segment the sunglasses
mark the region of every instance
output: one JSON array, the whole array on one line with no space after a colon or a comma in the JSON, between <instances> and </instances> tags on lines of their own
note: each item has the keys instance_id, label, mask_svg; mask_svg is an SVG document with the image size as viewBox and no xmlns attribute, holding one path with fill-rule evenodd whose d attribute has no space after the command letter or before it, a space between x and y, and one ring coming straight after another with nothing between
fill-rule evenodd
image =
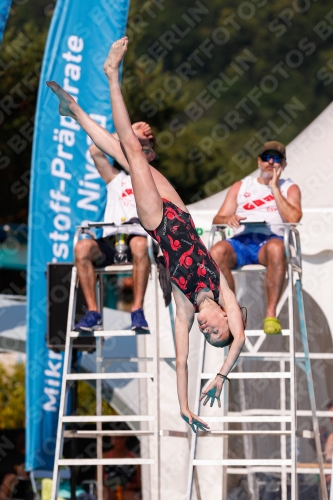
<instances>
[{"instance_id":1,"label":"sunglasses","mask_svg":"<svg viewBox=\"0 0 333 500\"><path fill-rule=\"evenodd\" d=\"M148 155L152 150L152 149L148 147L146 148L142 148L142 152L146 155Z\"/></svg>"},{"instance_id":2,"label":"sunglasses","mask_svg":"<svg viewBox=\"0 0 333 500\"><path fill-rule=\"evenodd\" d=\"M284 157L279 155L266 154L262 154L260 157L262 161L267 162L269 162L272 158L274 163L281 163L284 161Z\"/></svg>"}]
</instances>

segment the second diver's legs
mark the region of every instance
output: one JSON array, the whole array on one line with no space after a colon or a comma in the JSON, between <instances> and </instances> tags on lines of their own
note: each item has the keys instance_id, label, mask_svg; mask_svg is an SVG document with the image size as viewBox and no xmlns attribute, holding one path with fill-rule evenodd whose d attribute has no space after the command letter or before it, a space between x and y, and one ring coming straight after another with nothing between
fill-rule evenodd
<instances>
[{"instance_id":1,"label":"second diver's legs","mask_svg":"<svg viewBox=\"0 0 333 500\"><path fill-rule=\"evenodd\" d=\"M52 90L59 100L59 111L60 115L70 117L79 123L79 124L91 138L95 144L100 150L109 155L112 156L112 151L108 149L108 145L112 136L109 132L94 121L76 102L73 98L54 81L49 81L45 83Z\"/></svg>"},{"instance_id":2,"label":"second diver's legs","mask_svg":"<svg viewBox=\"0 0 333 500\"><path fill-rule=\"evenodd\" d=\"M169 199L182 209L186 209L178 194L171 185L159 171L152 174L152 170L143 153L141 145L133 131L120 88L119 81L119 66L127 49L128 39L124 37L113 44L104 68L109 80L113 115L114 121L120 141L128 161L139 218L144 227L151 230L155 229L161 221L162 213L162 197ZM59 111L61 115L68 116L76 120L91 138L97 147L108 155L112 155L112 149L109 144L113 138L110 133L95 122L85 113L70 95L66 92L55 82L46 82L59 99Z\"/></svg>"},{"instance_id":3,"label":"second diver's legs","mask_svg":"<svg viewBox=\"0 0 333 500\"><path fill-rule=\"evenodd\" d=\"M117 92L111 91L111 96L117 93L117 99L112 99L112 103L114 120L116 125L120 121L119 114L125 114L126 121L126 125L129 125L129 132L127 131L126 135L130 135L134 145L134 155L129 153L128 149L125 145L125 153L129 163L133 189L136 201L139 218L143 225L148 229L154 229L159 225L162 215L162 200L153 178L150 167L142 152L142 148L133 131L130 122L120 89L118 79L119 77L117 69L115 87ZM74 99L55 82L47 82L47 84L59 99L59 113L64 116L68 116L77 121L80 125L91 138L97 147L106 154L112 156L112 151L109 146L111 134L97 123L78 105ZM158 172L158 177L168 185L168 181ZM125 141L120 137L120 140L124 146ZM120 102L121 113L119 113L118 106Z\"/></svg>"}]
</instances>

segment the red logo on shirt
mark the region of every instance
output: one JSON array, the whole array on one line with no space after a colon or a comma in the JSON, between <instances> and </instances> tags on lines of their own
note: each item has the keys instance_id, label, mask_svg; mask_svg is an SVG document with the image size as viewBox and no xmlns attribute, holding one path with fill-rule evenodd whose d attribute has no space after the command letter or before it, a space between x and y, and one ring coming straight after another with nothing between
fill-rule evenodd
<instances>
[{"instance_id":1,"label":"red logo on shirt","mask_svg":"<svg viewBox=\"0 0 333 500\"><path fill-rule=\"evenodd\" d=\"M262 199L254 200L250 203L247 203L242 207L246 210L252 210L265 204L270 201L274 200L274 196L270 194Z\"/></svg>"},{"instance_id":2,"label":"red logo on shirt","mask_svg":"<svg viewBox=\"0 0 333 500\"><path fill-rule=\"evenodd\" d=\"M244 193L244 197L249 197L251 194L252 193L246 192Z\"/></svg>"},{"instance_id":3,"label":"red logo on shirt","mask_svg":"<svg viewBox=\"0 0 333 500\"><path fill-rule=\"evenodd\" d=\"M133 190L132 188L128 188L122 191L122 198L133 195L134 193L133 194Z\"/></svg>"}]
</instances>

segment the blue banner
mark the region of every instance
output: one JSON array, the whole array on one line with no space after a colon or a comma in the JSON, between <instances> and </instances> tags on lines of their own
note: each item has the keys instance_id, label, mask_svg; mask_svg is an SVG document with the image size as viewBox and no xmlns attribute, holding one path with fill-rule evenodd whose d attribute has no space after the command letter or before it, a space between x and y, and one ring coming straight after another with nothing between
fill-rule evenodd
<instances>
[{"instance_id":1,"label":"blue banner","mask_svg":"<svg viewBox=\"0 0 333 500\"><path fill-rule=\"evenodd\" d=\"M11 6L12 0L0 0L0 46L1 44L5 27L8 17Z\"/></svg>"},{"instance_id":2,"label":"blue banner","mask_svg":"<svg viewBox=\"0 0 333 500\"><path fill-rule=\"evenodd\" d=\"M92 118L108 130L113 130L108 84L103 71L103 65L111 44L125 33L129 4L129 0L62 0L57 0L45 51L39 89L33 148L29 220L28 279L26 401L26 464L27 470L52 469L53 465L63 362L63 355L47 349L45 341L47 309L45 265L49 262L72 262L72 243L75 226L86 220L94 221L102 220L105 204L105 186L96 169L89 153L90 140L82 129L70 118L60 116L58 112L58 100L45 84L46 80L55 80L72 95Z\"/></svg>"}]
</instances>

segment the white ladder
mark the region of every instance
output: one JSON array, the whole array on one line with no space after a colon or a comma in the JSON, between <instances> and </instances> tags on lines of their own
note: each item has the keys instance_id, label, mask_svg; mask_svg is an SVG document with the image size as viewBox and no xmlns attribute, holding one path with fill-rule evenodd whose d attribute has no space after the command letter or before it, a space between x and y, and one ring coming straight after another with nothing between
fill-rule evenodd
<instances>
[{"instance_id":1,"label":"white ladder","mask_svg":"<svg viewBox=\"0 0 333 500\"><path fill-rule=\"evenodd\" d=\"M223 436L222 454L223 458L216 460L200 460L196 458L198 434L192 434L190 453L186 500L192 500L194 466L222 465L222 481L223 499L227 498L227 475L232 467L249 467L248 476L249 489L253 491L253 475L255 471L272 471L281 473L281 500L287 500L287 473L291 473L291 500L298 500L297 465L297 437L314 437L319 469L322 500L328 500L325 478L314 389L305 319L301 280L302 270L300 240L298 230L292 224L284 224L284 240L287 263L288 285L278 305L278 314L287 298L288 302L289 330L282 330L282 335L289 337L289 352L263 352L259 349L267 337L263 330L254 330L246 331L246 345L249 351L240 354L239 363L244 359L277 362L280 370L272 372L231 372L231 379L239 379L241 387L244 380L255 379L280 379L281 397L285 407L286 399L285 381L290 380L290 411L285 408L283 412L264 410L250 414L242 411L238 413L228 411L229 401L228 384L224 383L222 398L222 416L214 417L203 417L208 423L215 422L221 423L221 430L215 430L204 434ZM245 456L247 451L246 440L255 435L280 436L282 457L278 459L228 458L228 436L244 435ZM295 378L296 361L306 374L310 402L313 432L298 434L297 429L296 376ZM204 373L205 341L202 335L200 348L196 395L201 393L202 380L214 379L216 373ZM293 299L296 294L302 341L303 353L295 353L294 314ZM247 423L273 423L280 423L280 430L248 430ZM223 239L226 225L214 225L211 230L208 249L212 246L216 232L221 230ZM244 266L243 271L265 271L264 266ZM228 430L228 423L243 423L243 430ZM286 455L286 436L291 436L290 459ZM193 413L200 414L200 405L198 401ZM254 345L249 340L250 336L259 337ZM285 362L290 362L290 372L285 372ZM224 359L229 351L224 348Z\"/></svg>"},{"instance_id":2,"label":"white ladder","mask_svg":"<svg viewBox=\"0 0 333 500\"><path fill-rule=\"evenodd\" d=\"M148 465L153 467L154 484L152 494L152 499L160 500L160 438L159 429L160 425L159 404L159 335L157 289L158 285L157 268L154 260L152 248L152 239L148 236L148 249L151 266L151 278L154 282L155 308L155 324L150 324L148 333L152 339L153 347L152 365L153 370L149 372L131 372L101 373L102 361L102 343L104 338L136 336L136 331L128 330L104 330L89 332L73 332L78 284L77 267L73 266L71 279L68 315L61 394L55 454L51 500L56 500L59 486L59 474L61 466L97 466L97 500L103 500L103 465ZM147 384L153 384L154 414L150 415L122 415L102 416L102 380L111 380L130 379L147 380ZM151 436L154 442L153 449L153 457L147 458L103 458L102 437L106 436ZM68 382L80 380L96 380L96 416L67 416L66 412L69 389ZM71 373L73 342L77 337L96 338L96 373ZM74 439L85 437L96 437L97 458L74 458L66 459L62 458L64 440L65 436ZM97 295L99 310L103 312L103 283L102 278L104 274L113 275L131 273L133 266L129 264L109 266L95 270L97 275ZM108 422L139 422L145 426L145 430L102 430L102 423ZM78 227L74 239L73 249L82 233L95 237L89 228L99 228L108 224L102 223L89 223L88 226ZM96 423L96 431L65 430L64 426L69 423L75 424L84 423Z\"/></svg>"}]
</instances>

